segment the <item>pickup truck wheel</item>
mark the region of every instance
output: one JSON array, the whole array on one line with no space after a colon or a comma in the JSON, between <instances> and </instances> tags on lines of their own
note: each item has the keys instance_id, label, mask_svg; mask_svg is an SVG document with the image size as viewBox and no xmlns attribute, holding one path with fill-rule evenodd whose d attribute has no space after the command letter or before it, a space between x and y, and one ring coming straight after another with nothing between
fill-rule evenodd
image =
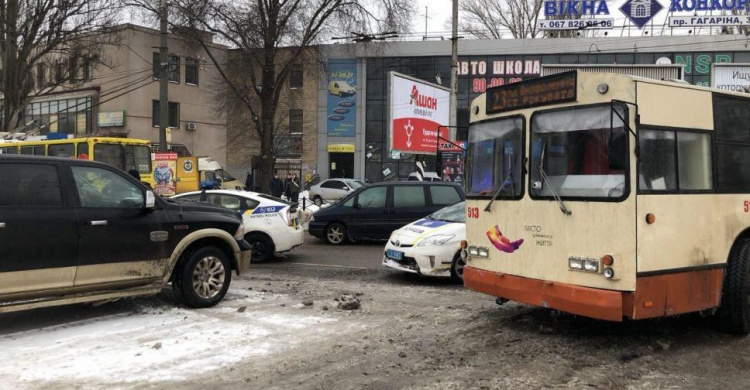
<instances>
[{"instance_id":1,"label":"pickup truck wheel","mask_svg":"<svg viewBox=\"0 0 750 390\"><path fill-rule=\"evenodd\" d=\"M750 240L746 239L743 239L735 244L730 253L724 279L722 297L719 312L720 319L727 331L734 334L743 335L750 334Z\"/></svg>"},{"instance_id":2,"label":"pickup truck wheel","mask_svg":"<svg viewBox=\"0 0 750 390\"><path fill-rule=\"evenodd\" d=\"M334 223L327 226L325 232L326 241L330 244L335 245L340 245L344 243L347 239L347 232L345 227L341 224L337 223Z\"/></svg>"},{"instance_id":3,"label":"pickup truck wheel","mask_svg":"<svg viewBox=\"0 0 750 390\"><path fill-rule=\"evenodd\" d=\"M229 287L231 279L231 266L226 254L214 247L204 247L190 254L186 258L182 259L175 270L175 275L173 283L174 294L187 306L193 308L204 308L216 305L225 295Z\"/></svg>"},{"instance_id":4,"label":"pickup truck wheel","mask_svg":"<svg viewBox=\"0 0 750 390\"><path fill-rule=\"evenodd\" d=\"M323 202L323 200L320 195L316 195L314 198L314 204L317 206L321 206Z\"/></svg>"},{"instance_id":5,"label":"pickup truck wheel","mask_svg":"<svg viewBox=\"0 0 750 390\"><path fill-rule=\"evenodd\" d=\"M251 258L251 262L263 262L268 260L272 257L274 253L274 249L273 244L269 238L263 235L259 234L250 234L245 237L246 241L250 244L252 257Z\"/></svg>"}]
</instances>

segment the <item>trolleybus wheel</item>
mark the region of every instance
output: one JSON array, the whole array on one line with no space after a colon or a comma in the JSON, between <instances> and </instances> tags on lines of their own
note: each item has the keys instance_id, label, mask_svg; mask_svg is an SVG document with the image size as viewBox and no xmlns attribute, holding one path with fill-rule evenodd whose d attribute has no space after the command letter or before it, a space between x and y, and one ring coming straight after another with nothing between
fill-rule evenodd
<instances>
[{"instance_id":1,"label":"trolleybus wheel","mask_svg":"<svg viewBox=\"0 0 750 390\"><path fill-rule=\"evenodd\" d=\"M720 320L728 331L735 334L745 335L750 334L750 239L743 238L739 240L733 247L730 253L726 270L726 274L724 280L720 311L719 309Z\"/></svg>"}]
</instances>

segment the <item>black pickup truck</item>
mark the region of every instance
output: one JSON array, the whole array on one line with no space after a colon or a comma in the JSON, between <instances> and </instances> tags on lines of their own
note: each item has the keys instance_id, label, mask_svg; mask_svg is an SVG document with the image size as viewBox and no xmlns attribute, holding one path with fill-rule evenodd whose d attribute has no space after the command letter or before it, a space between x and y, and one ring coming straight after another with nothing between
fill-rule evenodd
<instances>
[{"instance_id":1,"label":"black pickup truck","mask_svg":"<svg viewBox=\"0 0 750 390\"><path fill-rule=\"evenodd\" d=\"M250 247L242 238L242 220L230 210L211 205L163 199L129 175L107 164L71 159L24 156L0 156L0 312L4 312L84 302L103 301L128 297L158 294L166 284L171 283L176 295L183 304L194 308L214 306L223 298L229 287L232 269L238 274L247 270L250 263Z\"/></svg>"}]
</instances>

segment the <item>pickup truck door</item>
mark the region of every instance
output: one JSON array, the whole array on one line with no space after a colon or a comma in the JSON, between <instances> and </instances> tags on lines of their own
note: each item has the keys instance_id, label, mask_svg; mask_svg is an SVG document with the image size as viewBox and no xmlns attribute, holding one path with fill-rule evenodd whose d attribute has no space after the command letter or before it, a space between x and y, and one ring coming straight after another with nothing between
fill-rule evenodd
<instances>
[{"instance_id":1,"label":"pickup truck door","mask_svg":"<svg viewBox=\"0 0 750 390\"><path fill-rule=\"evenodd\" d=\"M77 265L78 245L75 212L68 202L62 183L58 164L52 163L0 162L0 295L18 293L34 293L35 291L63 289L72 287Z\"/></svg>"},{"instance_id":2,"label":"pickup truck door","mask_svg":"<svg viewBox=\"0 0 750 390\"><path fill-rule=\"evenodd\" d=\"M169 218L165 209L145 209L145 188L136 181L119 171L105 167L95 167L87 165L71 165L71 172L75 187L77 205L76 209L79 235L79 264L74 283L78 286L114 283L122 286L151 283L161 279L165 273L166 261L171 255L169 235L174 233L168 227Z\"/></svg>"}]
</instances>

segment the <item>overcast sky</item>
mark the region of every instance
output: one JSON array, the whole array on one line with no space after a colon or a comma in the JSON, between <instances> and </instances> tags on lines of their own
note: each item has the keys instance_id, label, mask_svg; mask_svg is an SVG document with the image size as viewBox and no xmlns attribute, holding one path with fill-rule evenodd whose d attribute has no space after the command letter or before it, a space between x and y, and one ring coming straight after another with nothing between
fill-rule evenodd
<instances>
[{"instance_id":1,"label":"overcast sky","mask_svg":"<svg viewBox=\"0 0 750 390\"><path fill-rule=\"evenodd\" d=\"M412 32L420 37L424 35L425 27L425 7L428 7L428 18L427 22L428 30L428 35L444 35L447 37L450 33L450 29L444 25L451 15L452 0L417 0L417 12L414 18Z\"/></svg>"}]
</instances>

